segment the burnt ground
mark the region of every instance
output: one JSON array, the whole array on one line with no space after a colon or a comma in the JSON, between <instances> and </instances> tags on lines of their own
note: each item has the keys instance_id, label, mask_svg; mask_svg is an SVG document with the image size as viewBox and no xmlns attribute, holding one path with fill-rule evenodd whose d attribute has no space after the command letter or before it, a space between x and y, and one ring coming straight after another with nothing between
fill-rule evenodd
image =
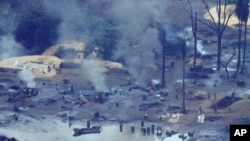
<instances>
[{"instance_id":1,"label":"burnt ground","mask_svg":"<svg viewBox=\"0 0 250 141\"><path fill-rule=\"evenodd\" d=\"M122 71L108 72L106 82L110 90L102 94L103 102L95 98L101 93L92 89L90 82L80 75L73 73L78 71L66 69L52 78L36 79L36 89L39 91L37 95L25 96L17 96L10 101L8 96L13 96L14 90L19 91L27 85L17 78L16 74L10 73L1 73L1 84L0 107L2 112L7 111L13 111L17 116L25 115L35 119L52 115L70 123L84 120L101 121L123 122L123 123L140 121L151 122L158 124L169 130L176 130L181 133L194 132L195 136L190 140L223 140L228 139L228 127L230 124L243 123L249 123L249 119L250 115L246 107L249 105L249 93L248 88L249 80L247 79L249 76L247 72L243 75L239 75L238 79L245 81L246 86L237 86L237 79L227 78L223 78L225 71L216 71L213 73L208 73L209 78L200 78L196 79L190 78L186 78L186 104L187 114L181 114L182 94L182 73L181 69L182 61L170 56L165 58L167 62L166 75L166 88L169 92L167 96L160 92L166 90L156 90L152 92L148 92L148 87L141 87L134 84L135 82L126 72ZM199 109L206 115L205 123L197 123L197 115ZM1 127L8 127L14 121L19 119L14 117L9 121L1 119ZM210 60L201 60L201 64L207 65L211 64L213 67L214 57ZM186 65L187 77L190 72L189 69L192 65L187 62ZM175 68L169 68L171 61L175 61ZM229 97L230 104L222 99L226 97ZM230 101L232 95L238 100ZM131 78L131 84L128 86L129 78ZM149 118L143 118L146 113ZM195 79L198 83L193 83ZM67 84L64 79L68 80ZM95 115L99 112L99 116ZM160 78L160 75L155 77ZM236 92L234 95L231 93Z\"/></svg>"}]
</instances>

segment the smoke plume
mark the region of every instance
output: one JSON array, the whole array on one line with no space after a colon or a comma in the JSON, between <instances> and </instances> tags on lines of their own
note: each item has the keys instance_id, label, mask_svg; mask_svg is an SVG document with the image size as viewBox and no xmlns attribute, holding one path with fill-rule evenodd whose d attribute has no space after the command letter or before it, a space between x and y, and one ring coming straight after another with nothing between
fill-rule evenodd
<instances>
[{"instance_id":1,"label":"smoke plume","mask_svg":"<svg viewBox=\"0 0 250 141\"><path fill-rule=\"evenodd\" d=\"M92 85L94 86L95 90L100 91L104 91L106 90L105 79L105 74L100 70L102 69L99 63L100 63L98 59L96 58L89 58L89 60L84 61L82 65L82 72L85 77L88 77L91 82Z\"/></svg>"},{"instance_id":2,"label":"smoke plume","mask_svg":"<svg viewBox=\"0 0 250 141\"><path fill-rule=\"evenodd\" d=\"M155 1L151 0L105 0L101 1L95 0L88 1L74 0L43 0L38 3L41 11L37 13L45 17L41 19L49 19L49 21L57 19L60 24L56 22L54 30L46 30L54 32L47 32L52 34L54 38L49 38L50 43L62 42L75 40L78 41L82 41L86 44L94 44L98 42L102 42L101 38L109 39L105 43L108 49L108 44L110 42L110 38L114 39L113 32L106 37L107 34L113 27L108 27L108 30L101 30L111 25L113 22L117 25L116 29L119 34L119 40L115 39L115 48L113 51L113 60L122 60L127 68L130 74L142 85L146 84L155 77L157 69L157 58L161 53L162 47L159 40L159 33L157 28L152 23L156 21L160 23L164 23L163 26L167 27L166 22L170 20L164 20L166 12L166 5L171 2L168 0L159 0ZM87 63L83 65L86 72L84 73L89 73L93 83L97 89L103 89L105 86L105 77L97 71L99 66ZM35 11L34 14L36 14L36 1L28 0L20 4L19 11L25 11L29 14L28 10L22 10L27 3ZM168 38L175 34L166 28L167 32L166 34ZM16 28L14 27L21 24L16 23L9 31L10 34ZM35 45L41 42L34 42ZM43 30L38 29L43 34ZM51 18L46 17L47 14ZM58 39L57 37L57 33L59 33Z\"/></svg>"},{"instance_id":3,"label":"smoke plume","mask_svg":"<svg viewBox=\"0 0 250 141\"><path fill-rule=\"evenodd\" d=\"M16 26L17 21L16 20L17 14L18 9L15 2L9 1L3 2L5 1L1 2L0 3L0 21L1 19L0 26L0 47L1 51L0 56L0 60L15 56L23 55L24 53L24 48L22 45L15 41L15 39L12 33L14 30Z\"/></svg>"},{"instance_id":4,"label":"smoke plume","mask_svg":"<svg viewBox=\"0 0 250 141\"><path fill-rule=\"evenodd\" d=\"M35 77L32 71L33 70L27 69L23 69L22 71L18 73L18 77L23 81L27 83L27 87L31 88L35 88L36 86L36 84L34 80Z\"/></svg>"},{"instance_id":5,"label":"smoke plume","mask_svg":"<svg viewBox=\"0 0 250 141\"><path fill-rule=\"evenodd\" d=\"M155 12L156 2L145 0L147 1L141 1L127 0L125 1L120 0L113 1L111 10L110 11L111 16L122 24L122 28L118 31L122 34L122 38L118 41L117 49L115 52L114 58L122 58L126 65L130 74L142 85L147 84L149 80L153 78L155 73L156 73L157 67L155 63L155 58L157 50L161 50L161 46L158 37L158 30L154 27L150 25L154 19L153 19Z\"/></svg>"},{"instance_id":6,"label":"smoke plume","mask_svg":"<svg viewBox=\"0 0 250 141\"><path fill-rule=\"evenodd\" d=\"M192 28L191 27L187 27L186 29L185 27L183 31L178 33L178 36L185 40L186 46L189 48L194 48L194 39L192 31ZM206 50L205 52L203 45L202 44L202 40L197 40L197 52L201 53L202 54L206 54Z\"/></svg>"},{"instance_id":7,"label":"smoke plume","mask_svg":"<svg viewBox=\"0 0 250 141\"><path fill-rule=\"evenodd\" d=\"M9 35L5 35L7 36L0 36L0 47L2 51L2 53L0 55L0 60L15 56L18 56L24 54L24 48L18 43L14 40L13 36Z\"/></svg>"}]
</instances>

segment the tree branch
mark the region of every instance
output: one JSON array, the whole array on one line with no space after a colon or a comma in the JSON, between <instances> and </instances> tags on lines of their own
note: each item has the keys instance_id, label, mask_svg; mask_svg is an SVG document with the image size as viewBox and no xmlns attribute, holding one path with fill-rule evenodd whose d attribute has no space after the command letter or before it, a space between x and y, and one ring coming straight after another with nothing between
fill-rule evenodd
<instances>
[{"instance_id":1,"label":"tree branch","mask_svg":"<svg viewBox=\"0 0 250 141\"><path fill-rule=\"evenodd\" d=\"M229 21L233 14L234 14L235 10L231 10L231 8L228 14L228 16L226 16L227 3L226 5L225 3L224 8L224 18L222 26L222 28L221 32L225 32L224 31L227 27Z\"/></svg>"},{"instance_id":2,"label":"tree branch","mask_svg":"<svg viewBox=\"0 0 250 141\"><path fill-rule=\"evenodd\" d=\"M218 26L216 24L215 18L213 16L210 10L209 6L207 2L207 0L201 0L209 15L212 20L213 21L210 21L213 27L214 25L214 28L212 29L218 30Z\"/></svg>"}]
</instances>

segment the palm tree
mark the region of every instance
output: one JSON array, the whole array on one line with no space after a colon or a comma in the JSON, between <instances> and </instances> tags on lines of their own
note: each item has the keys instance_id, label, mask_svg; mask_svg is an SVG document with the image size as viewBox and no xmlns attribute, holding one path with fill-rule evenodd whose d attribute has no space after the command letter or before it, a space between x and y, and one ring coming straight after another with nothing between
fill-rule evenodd
<instances>
[{"instance_id":1,"label":"palm tree","mask_svg":"<svg viewBox=\"0 0 250 141\"><path fill-rule=\"evenodd\" d=\"M245 61L246 43L246 29L249 12L248 5L248 1L246 0L238 0L236 4L236 6L235 13L239 21L239 37L238 41L239 39L238 48L238 58L236 73L235 71L234 77L236 77L238 72L240 68L241 62L241 38L242 30L243 22L245 25L245 39L243 51L243 64L241 69L241 73L243 73L244 69Z\"/></svg>"},{"instance_id":2,"label":"palm tree","mask_svg":"<svg viewBox=\"0 0 250 141\"><path fill-rule=\"evenodd\" d=\"M244 41L243 56L243 62L241 70L241 73L244 73L245 64L246 52L246 46L247 38L246 40L247 32L247 24L249 13L249 2L246 0L245 0L242 6L242 20L244 23Z\"/></svg>"}]
</instances>

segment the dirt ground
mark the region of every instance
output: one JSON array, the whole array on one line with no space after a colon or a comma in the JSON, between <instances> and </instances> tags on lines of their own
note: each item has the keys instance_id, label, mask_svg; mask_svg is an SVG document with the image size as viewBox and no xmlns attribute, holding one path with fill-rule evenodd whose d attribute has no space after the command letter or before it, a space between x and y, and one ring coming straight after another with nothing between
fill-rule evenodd
<instances>
[{"instance_id":1,"label":"dirt ground","mask_svg":"<svg viewBox=\"0 0 250 141\"><path fill-rule=\"evenodd\" d=\"M166 62L167 66L166 71L166 87L170 93L167 96L161 95L160 90L149 92L135 86L135 82L127 72L123 69L119 68L114 71L113 69L103 72L106 76L106 83L110 90L107 95L103 96L103 103L97 102L95 98L100 93L92 89L90 81L85 78L78 69L62 69L60 74L51 75L50 77L35 77L36 87L39 91L38 95L26 98L22 98L17 101L9 102L9 87L14 86L24 87L27 85L19 79L15 73L0 72L1 93L0 98L0 107L1 111L13 111L21 115L27 115L31 117L39 117L49 115L55 116L67 121L70 124L83 119L96 121L129 122L141 121L150 122L160 125L167 130L175 130L181 133L194 132L195 136L189 140L214 140L221 141L228 140L229 132L228 128L230 124L249 124L250 113L248 109L250 98L250 93L248 85L250 82L250 71L248 66L244 74L240 74L237 79L225 78L225 72L222 70L209 74L209 78L203 79L197 79L196 85L193 78L186 78L186 104L187 114L181 114L182 100L182 60L177 60L175 56L166 56ZM228 27L230 28L225 34L226 39L224 41L227 46L222 51L226 53L231 53L233 47L238 40L232 37L237 36L237 29ZM212 108L213 105L226 96L231 96L234 91L241 100L237 101L231 105L225 108L219 109ZM216 34L209 36L203 37L202 32L198 35L202 39L210 42L204 45L204 50L210 54L216 53ZM199 59L201 64L208 67L215 67L216 57L212 57L212 59ZM205 119L204 123L197 123L197 119L199 110L205 115ZM237 80L244 80L246 85L242 87L236 85ZM193 65L186 63L186 74L190 73L189 69ZM248 49L246 66L250 65L249 56L249 51ZM159 63L159 72L154 78L160 78L160 70L161 63ZM95 118L93 115L99 111L101 117ZM175 67L170 69L170 63L175 61ZM3 127L8 126L8 123L0 122ZM200 25L201 30L208 31L204 26ZM82 98L87 99L86 104ZM19 110L15 111L15 105ZM227 54L222 54L224 58ZM231 76L234 73L230 72ZM144 117L147 113L147 118Z\"/></svg>"}]
</instances>

